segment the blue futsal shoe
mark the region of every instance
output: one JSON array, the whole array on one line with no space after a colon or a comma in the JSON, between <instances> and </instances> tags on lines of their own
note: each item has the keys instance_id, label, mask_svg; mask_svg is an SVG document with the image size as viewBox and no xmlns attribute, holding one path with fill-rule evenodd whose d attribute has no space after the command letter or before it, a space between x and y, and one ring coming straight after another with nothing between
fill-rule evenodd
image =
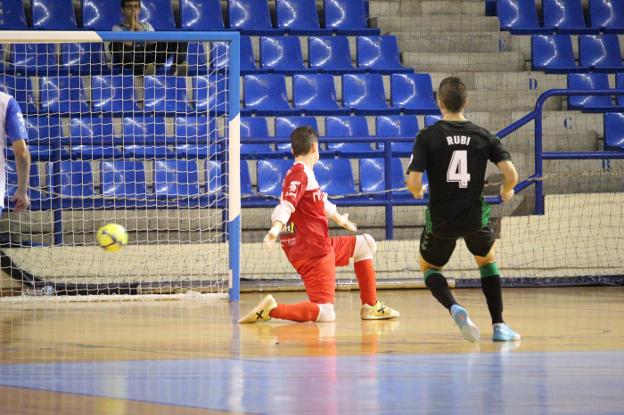
<instances>
[{"instance_id":1,"label":"blue futsal shoe","mask_svg":"<svg viewBox=\"0 0 624 415\"><path fill-rule=\"evenodd\" d=\"M454 321L460 330L464 338L468 341L472 342L476 342L479 340L480 334L479 330L469 317L466 309L456 304L451 307L451 314Z\"/></svg>"},{"instance_id":2,"label":"blue futsal shoe","mask_svg":"<svg viewBox=\"0 0 624 415\"><path fill-rule=\"evenodd\" d=\"M498 323L493 325L493 341L516 341L521 340L521 336L504 323Z\"/></svg>"}]
</instances>

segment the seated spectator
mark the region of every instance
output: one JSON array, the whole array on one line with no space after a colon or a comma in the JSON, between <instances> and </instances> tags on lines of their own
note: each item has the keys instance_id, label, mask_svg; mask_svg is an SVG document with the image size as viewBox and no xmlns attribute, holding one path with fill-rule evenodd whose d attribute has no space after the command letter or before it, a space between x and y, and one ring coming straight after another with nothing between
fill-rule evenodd
<instances>
[{"instance_id":1,"label":"seated spectator","mask_svg":"<svg viewBox=\"0 0 624 415\"><path fill-rule=\"evenodd\" d=\"M130 70L136 75L152 75L156 72L156 68L165 64L172 54L175 66L175 74L182 76L186 75L187 67L185 60L187 47L187 43L169 42L130 42L112 42L110 48L114 65L121 65ZM121 23L113 26L112 31L155 31L150 22L140 22L139 17L141 6L141 0L121 0L121 6L124 19Z\"/></svg>"}]
</instances>

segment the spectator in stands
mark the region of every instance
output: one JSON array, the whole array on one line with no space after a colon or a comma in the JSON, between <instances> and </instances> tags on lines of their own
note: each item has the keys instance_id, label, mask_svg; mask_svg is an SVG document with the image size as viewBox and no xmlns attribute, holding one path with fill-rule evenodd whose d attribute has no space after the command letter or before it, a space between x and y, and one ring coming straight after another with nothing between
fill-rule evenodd
<instances>
[{"instance_id":1,"label":"spectator in stands","mask_svg":"<svg viewBox=\"0 0 624 415\"><path fill-rule=\"evenodd\" d=\"M24 119L20 107L12 96L0 91L0 119L4 119L4 124L0 130L0 168L6 169L5 148L8 144L11 144L15 157L18 180L17 189L11 200L14 204L14 212L24 211L29 205L28 188L31 159L29 151L26 142L28 135ZM6 190L4 180L0 189L0 214L4 206L5 194ZM6 173L2 172L3 178Z\"/></svg>"},{"instance_id":2,"label":"spectator in stands","mask_svg":"<svg viewBox=\"0 0 624 415\"><path fill-rule=\"evenodd\" d=\"M113 58L113 64L120 64L129 69L136 75L153 75L156 71L157 66L161 66L165 64L168 59L172 54L175 66L175 74L183 76L186 75L187 67L185 60L187 47L187 43L167 42L130 42L113 42L110 47ZM139 17L141 6L140 0L121 0L121 6L124 19L121 23L113 26L112 31L155 31L150 22L140 22Z\"/></svg>"}]
</instances>

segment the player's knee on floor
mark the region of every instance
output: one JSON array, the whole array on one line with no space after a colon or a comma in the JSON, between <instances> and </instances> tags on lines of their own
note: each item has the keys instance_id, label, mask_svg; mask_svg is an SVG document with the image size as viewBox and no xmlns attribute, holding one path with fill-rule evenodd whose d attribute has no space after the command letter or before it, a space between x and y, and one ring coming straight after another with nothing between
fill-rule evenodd
<instances>
[{"instance_id":1,"label":"player's knee on floor","mask_svg":"<svg viewBox=\"0 0 624 415\"><path fill-rule=\"evenodd\" d=\"M334 309L334 305L329 303L327 304L317 304L319 308L319 312L318 316L316 320L318 322L334 322L336 318L336 315Z\"/></svg>"},{"instance_id":2,"label":"player's knee on floor","mask_svg":"<svg viewBox=\"0 0 624 415\"><path fill-rule=\"evenodd\" d=\"M375 254L377 250L377 246L376 242L372 236L368 234L361 235L357 235L353 258L354 258L354 262L357 262L374 258L374 254Z\"/></svg>"}]
</instances>

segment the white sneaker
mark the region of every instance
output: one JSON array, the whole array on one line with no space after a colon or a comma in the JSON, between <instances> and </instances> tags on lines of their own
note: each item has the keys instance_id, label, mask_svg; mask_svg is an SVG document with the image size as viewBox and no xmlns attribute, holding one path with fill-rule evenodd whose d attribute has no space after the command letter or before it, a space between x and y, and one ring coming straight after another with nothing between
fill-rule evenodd
<instances>
[{"instance_id":1,"label":"white sneaker","mask_svg":"<svg viewBox=\"0 0 624 415\"><path fill-rule=\"evenodd\" d=\"M400 316L399 312L384 304L383 302L377 301L375 305L371 306L367 304L362 304L360 316L362 320L375 320L390 319L395 318Z\"/></svg>"},{"instance_id":2,"label":"white sneaker","mask_svg":"<svg viewBox=\"0 0 624 415\"><path fill-rule=\"evenodd\" d=\"M456 304L451 307L451 314L453 319L460 330L464 338L468 341L472 342L476 342L479 340L480 334L479 330L469 317L466 309Z\"/></svg>"},{"instance_id":3,"label":"white sneaker","mask_svg":"<svg viewBox=\"0 0 624 415\"><path fill-rule=\"evenodd\" d=\"M244 316L238 320L238 324L245 323L255 323L261 321L268 321L271 319L270 315L270 311L277 307L277 303L271 295L267 295L260 301L256 307L255 307Z\"/></svg>"}]
</instances>

